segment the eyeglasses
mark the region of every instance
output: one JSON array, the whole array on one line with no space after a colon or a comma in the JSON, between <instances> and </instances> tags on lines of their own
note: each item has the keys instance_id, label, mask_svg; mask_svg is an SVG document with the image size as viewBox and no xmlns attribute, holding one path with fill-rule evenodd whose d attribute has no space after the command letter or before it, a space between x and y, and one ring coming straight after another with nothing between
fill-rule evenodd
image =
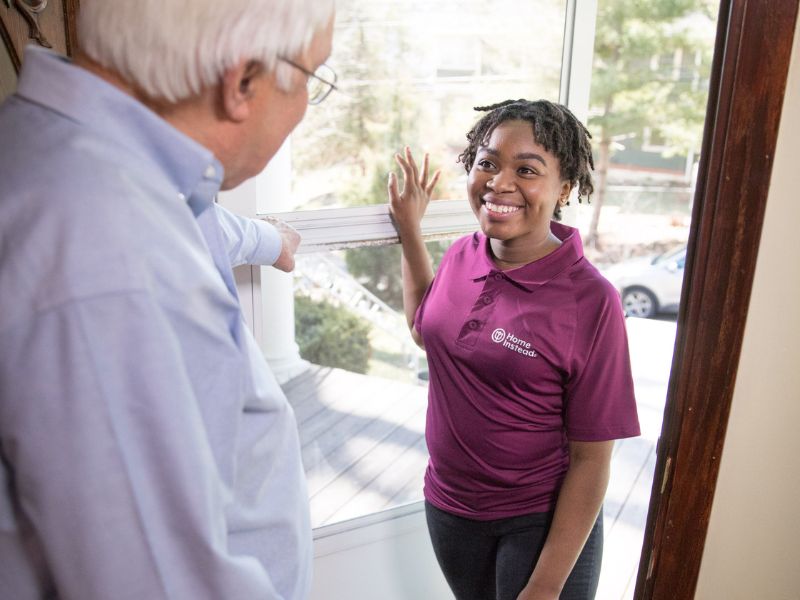
<instances>
[{"instance_id":1,"label":"eyeglasses","mask_svg":"<svg viewBox=\"0 0 800 600\"><path fill-rule=\"evenodd\" d=\"M308 103L311 105L316 105L320 103L329 96L332 91L339 88L335 84L337 80L337 75L328 65L322 64L313 72L294 62L284 57L278 57L284 62L294 67L307 75Z\"/></svg>"}]
</instances>

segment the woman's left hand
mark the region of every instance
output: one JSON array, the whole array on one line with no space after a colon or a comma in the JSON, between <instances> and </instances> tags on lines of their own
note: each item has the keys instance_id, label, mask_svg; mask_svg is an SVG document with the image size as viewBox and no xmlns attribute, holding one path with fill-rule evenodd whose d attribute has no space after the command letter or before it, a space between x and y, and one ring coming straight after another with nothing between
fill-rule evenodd
<instances>
[{"instance_id":1,"label":"woman's left hand","mask_svg":"<svg viewBox=\"0 0 800 600\"><path fill-rule=\"evenodd\" d=\"M390 173L388 187L390 212L396 224L402 239L403 233L413 232L418 229L440 174L438 170L429 178L428 173L429 155L425 153L422 168L418 168L409 147L405 147L404 157L399 154L395 154L395 160L401 168L403 173L403 188L401 192L398 188L398 183L394 173Z\"/></svg>"}]
</instances>

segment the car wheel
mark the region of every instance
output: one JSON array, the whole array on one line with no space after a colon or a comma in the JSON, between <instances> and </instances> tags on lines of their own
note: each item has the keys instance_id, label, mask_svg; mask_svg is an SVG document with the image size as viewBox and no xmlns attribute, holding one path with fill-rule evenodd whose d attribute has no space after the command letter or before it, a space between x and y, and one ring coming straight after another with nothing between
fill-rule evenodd
<instances>
[{"instance_id":1,"label":"car wheel","mask_svg":"<svg viewBox=\"0 0 800 600\"><path fill-rule=\"evenodd\" d=\"M630 287L623 291L622 298L622 303L625 315L630 317L649 318L654 317L658 311L658 303L653 293L648 289L641 287Z\"/></svg>"}]
</instances>

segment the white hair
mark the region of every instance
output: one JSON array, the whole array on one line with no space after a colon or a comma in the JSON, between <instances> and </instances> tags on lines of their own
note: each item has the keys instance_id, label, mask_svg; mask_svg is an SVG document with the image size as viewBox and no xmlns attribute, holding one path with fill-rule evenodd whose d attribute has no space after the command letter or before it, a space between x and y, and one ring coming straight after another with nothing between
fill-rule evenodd
<instances>
[{"instance_id":1,"label":"white hair","mask_svg":"<svg viewBox=\"0 0 800 600\"><path fill-rule=\"evenodd\" d=\"M334 0L81 0L78 21L78 37L82 51L99 64L114 71L152 98L175 102L200 93L202 89L217 82L224 71L242 60L259 60L267 70L276 72L278 84L287 89L290 66L278 62L278 57L293 58L307 49L317 32L326 26L333 14Z\"/></svg>"}]
</instances>

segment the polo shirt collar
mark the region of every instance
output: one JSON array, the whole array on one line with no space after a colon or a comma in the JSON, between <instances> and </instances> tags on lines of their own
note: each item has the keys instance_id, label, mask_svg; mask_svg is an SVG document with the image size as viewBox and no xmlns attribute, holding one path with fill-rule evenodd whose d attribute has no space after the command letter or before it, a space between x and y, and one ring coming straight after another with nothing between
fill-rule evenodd
<instances>
[{"instance_id":1,"label":"polo shirt collar","mask_svg":"<svg viewBox=\"0 0 800 600\"><path fill-rule=\"evenodd\" d=\"M474 281L484 279L493 274L499 273L520 287L531 291L546 284L568 268L583 258L583 250L581 238L577 229L552 221L550 225L552 233L562 241L562 245L546 256L526 265L516 268L503 271L499 269L493 261L488 238L481 233L476 233L473 245L475 256L470 272L470 276Z\"/></svg>"},{"instance_id":2,"label":"polo shirt collar","mask_svg":"<svg viewBox=\"0 0 800 600\"><path fill-rule=\"evenodd\" d=\"M25 48L25 62L19 78L17 95L63 115L90 131L123 146L151 164L154 169L163 173L172 183L179 199L186 201L196 216L211 205L223 179L224 171L221 164L208 149L176 129L140 102L108 82L84 69L76 66L67 57L34 45Z\"/></svg>"}]
</instances>

